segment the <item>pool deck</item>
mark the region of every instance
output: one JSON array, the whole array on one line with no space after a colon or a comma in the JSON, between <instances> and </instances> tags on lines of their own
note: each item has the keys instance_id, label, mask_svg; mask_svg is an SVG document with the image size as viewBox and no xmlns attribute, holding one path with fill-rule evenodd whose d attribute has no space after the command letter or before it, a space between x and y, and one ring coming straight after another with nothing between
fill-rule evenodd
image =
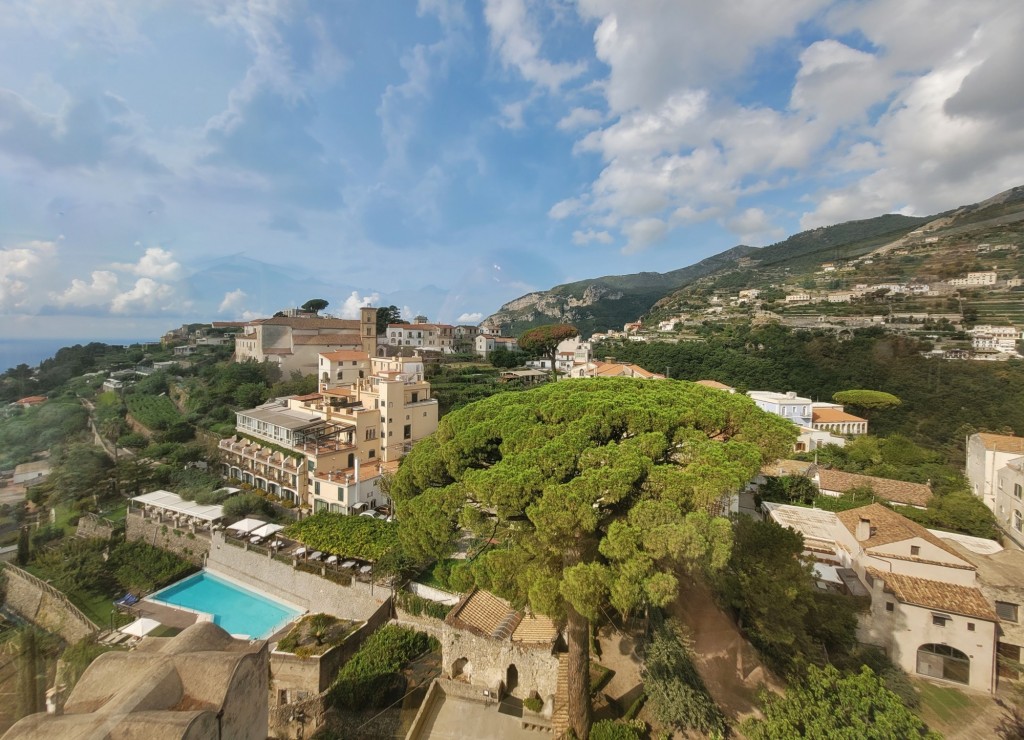
<instances>
[{"instance_id":1,"label":"pool deck","mask_svg":"<svg viewBox=\"0 0 1024 740\"><path fill-rule=\"evenodd\" d=\"M165 626L180 629L190 626L198 620L198 615L194 613L180 610L164 604L149 601L144 599L138 602L132 610L133 614L142 617L147 617L158 621Z\"/></svg>"}]
</instances>

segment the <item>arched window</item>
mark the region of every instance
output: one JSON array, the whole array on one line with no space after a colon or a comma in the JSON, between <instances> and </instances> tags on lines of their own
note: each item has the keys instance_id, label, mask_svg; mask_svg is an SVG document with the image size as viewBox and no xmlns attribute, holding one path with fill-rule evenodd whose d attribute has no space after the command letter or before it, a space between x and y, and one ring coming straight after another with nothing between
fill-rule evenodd
<instances>
[{"instance_id":1,"label":"arched window","mask_svg":"<svg viewBox=\"0 0 1024 740\"><path fill-rule=\"evenodd\" d=\"M917 673L927 676L965 684L969 683L970 660L966 654L959 650L950 646L942 644L924 644L917 649Z\"/></svg>"}]
</instances>

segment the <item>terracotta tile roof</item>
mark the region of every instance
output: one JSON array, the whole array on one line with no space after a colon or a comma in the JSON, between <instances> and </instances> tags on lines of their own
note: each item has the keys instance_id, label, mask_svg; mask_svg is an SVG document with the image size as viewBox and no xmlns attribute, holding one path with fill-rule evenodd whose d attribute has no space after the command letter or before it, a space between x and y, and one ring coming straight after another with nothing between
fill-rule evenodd
<instances>
[{"instance_id":1,"label":"terracotta tile roof","mask_svg":"<svg viewBox=\"0 0 1024 740\"><path fill-rule=\"evenodd\" d=\"M817 409L812 409L812 423L827 423L850 422L866 422L867 420L853 415L839 409L827 408L821 408Z\"/></svg>"},{"instance_id":2,"label":"terracotta tile roof","mask_svg":"<svg viewBox=\"0 0 1024 740\"><path fill-rule=\"evenodd\" d=\"M933 496L931 489L926 485L844 472L836 470L819 469L818 474L821 489L844 493L856 487L866 486L872 488L877 496L886 501L917 506L926 507Z\"/></svg>"},{"instance_id":3,"label":"terracotta tile roof","mask_svg":"<svg viewBox=\"0 0 1024 740\"><path fill-rule=\"evenodd\" d=\"M721 390L734 390L734 388L732 387L714 380L700 380L694 382L697 384L709 388Z\"/></svg>"},{"instance_id":4,"label":"terracotta tile roof","mask_svg":"<svg viewBox=\"0 0 1024 740\"><path fill-rule=\"evenodd\" d=\"M359 346L361 339L357 334L351 333L342 334L340 333L332 333L328 334L304 335L292 335L292 341L294 345L334 345L338 344L354 346Z\"/></svg>"},{"instance_id":5,"label":"terracotta tile roof","mask_svg":"<svg viewBox=\"0 0 1024 740\"><path fill-rule=\"evenodd\" d=\"M297 395L293 397L295 400L302 401L306 401L318 399L322 397L321 393L312 393L308 394L302 395Z\"/></svg>"},{"instance_id":6,"label":"terracotta tile roof","mask_svg":"<svg viewBox=\"0 0 1024 740\"><path fill-rule=\"evenodd\" d=\"M48 400L46 396L34 395L36 396L30 396L19 399L15 403L25 405L39 404L44 402Z\"/></svg>"},{"instance_id":7,"label":"terracotta tile roof","mask_svg":"<svg viewBox=\"0 0 1024 740\"><path fill-rule=\"evenodd\" d=\"M639 377L647 379L660 379L665 377L661 375L649 371L637 365L626 363L610 363L595 361L593 372L595 377L613 377L628 376Z\"/></svg>"},{"instance_id":8,"label":"terracotta tile roof","mask_svg":"<svg viewBox=\"0 0 1024 740\"><path fill-rule=\"evenodd\" d=\"M331 361L348 361L369 360L369 355L365 352L354 350L338 350L336 351L320 353L320 356Z\"/></svg>"},{"instance_id":9,"label":"terracotta tile roof","mask_svg":"<svg viewBox=\"0 0 1024 740\"><path fill-rule=\"evenodd\" d=\"M873 533L871 537L861 543L865 550L913 538L920 538L962 560L961 556L949 546L922 526L880 504L876 503L835 514L845 527L856 537L857 526L862 518L869 520Z\"/></svg>"},{"instance_id":10,"label":"terracotta tile roof","mask_svg":"<svg viewBox=\"0 0 1024 740\"><path fill-rule=\"evenodd\" d=\"M277 326L288 326L294 329L345 329L358 332L360 328L360 322L356 320L306 317L276 317L274 318L253 320L250 324L257 324Z\"/></svg>"},{"instance_id":11,"label":"terracotta tile roof","mask_svg":"<svg viewBox=\"0 0 1024 740\"><path fill-rule=\"evenodd\" d=\"M761 469L761 474L768 477L777 477L801 475L809 475L814 472L815 467L814 463L805 461L780 459L773 462L765 464Z\"/></svg>"},{"instance_id":12,"label":"terracotta tile roof","mask_svg":"<svg viewBox=\"0 0 1024 740\"><path fill-rule=\"evenodd\" d=\"M998 618L980 590L974 587L970 587L900 574L888 573L872 568L866 569L870 575L883 581L887 590L891 592L902 602L940 611L949 612L994 622L999 622Z\"/></svg>"},{"instance_id":13,"label":"terracotta tile roof","mask_svg":"<svg viewBox=\"0 0 1024 740\"><path fill-rule=\"evenodd\" d=\"M551 644L557 636L557 629L549 618L541 616L526 616L512 608L508 602L487 591L474 589L453 610L445 620L451 626L494 639L533 644Z\"/></svg>"},{"instance_id":14,"label":"terracotta tile roof","mask_svg":"<svg viewBox=\"0 0 1024 740\"><path fill-rule=\"evenodd\" d=\"M981 440L986 450L997 452L1017 453L1024 454L1024 437L1020 437L1009 435L1000 435L989 433L977 433L975 436Z\"/></svg>"}]
</instances>

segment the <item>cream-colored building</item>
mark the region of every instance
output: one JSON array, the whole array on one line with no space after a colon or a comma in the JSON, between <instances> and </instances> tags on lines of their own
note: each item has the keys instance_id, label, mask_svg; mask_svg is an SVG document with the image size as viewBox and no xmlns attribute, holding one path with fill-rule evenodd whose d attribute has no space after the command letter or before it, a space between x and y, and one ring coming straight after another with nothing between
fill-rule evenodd
<instances>
[{"instance_id":1,"label":"cream-colored building","mask_svg":"<svg viewBox=\"0 0 1024 740\"><path fill-rule=\"evenodd\" d=\"M355 384L359 380L368 376L371 372L370 355L363 351L351 350L338 350L333 352L319 353L318 381L321 392L331 386Z\"/></svg>"},{"instance_id":2,"label":"cream-colored building","mask_svg":"<svg viewBox=\"0 0 1024 740\"><path fill-rule=\"evenodd\" d=\"M949 285L957 287L978 287L995 285L997 278L997 273L994 271L980 271L978 272L970 272L965 276L961 278L952 279L948 281Z\"/></svg>"},{"instance_id":3,"label":"cream-colored building","mask_svg":"<svg viewBox=\"0 0 1024 740\"><path fill-rule=\"evenodd\" d=\"M271 362L279 366L286 379L295 371L305 375L318 373L320 353L341 350L357 350L374 356L377 344L376 319L377 308L362 307L359 320L300 317L277 317L249 322L235 338L235 361Z\"/></svg>"},{"instance_id":4,"label":"cream-colored building","mask_svg":"<svg viewBox=\"0 0 1024 740\"><path fill-rule=\"evenodd\" d=\"M997 479L999 471L1011 461L1024 456L1024 437L986 433L977 433L967 437L966 475L973 494L978 497L999 517L997 506Z\"/></svg>"},{"instance_id":5,"label":"cream-colored building","mask_svg":"<svg viewBox=\"0 0 1024 740\"><path fill-rule=\"evenodd\" d=\"M603 361L593 360L574 364L568 373L568 378L609 377L629 377L654 380L665 379L664 375L651 372L635 364L617 362L612 358L607 358Z\"/></svg>"},{"instance_id":6,"label":"cream-colored building","mask_svg":"<svg viewBox=\"0 0 1024 740\"><path fill-rule=\"evenodd\" d=\"M454 351L455 343L455 327L447 324L434 324L423 322L409 324L389 324L383 340L390 346L403 346L450 353Z\"/></svg>"},{"instance_id":7,"label":"cream-colored building","mask_svg":"<svg viewBox=\"0 0 1024 740\"><path fill-rule=\"evenodd\" d=\"M88 666L64 704L62 714L34 714L22 719L3 735L4 740L59 738L145 738L149 740L217 740L227 738L262 740L268 736L269 661L266 641L235 640L219 626L202 620L173 637L146 637L134 650L106 652Z\"/></svg>"},{"instance_id":8,"label":"cream-colored building","mask_svg":"<svg viewBox=\"0 0 1024 740\"><path fill-rule=\"evenodd\" d=\"M981 590L978 570L972 562L932 532L878 503L839 513L764 502L767 515L782 526L793 528L804 536L805 556L835 570L845 591L862 593L865 589L870 598L870 610L859 618L858 641L882 648L894 663L912 675L967 686L978 691L995 692L997 677L996 649L1001 629L993 601Z\"/></svg>"},{"instance_id":9,"label":"cream-colored building","mask_svg":"<svg viewBox=\"0 0 1024 740\"><path fill-rule=\"evenodd\" d=\"M504 349L510 352L514 352L519 350L517 339L512 337L503 337L495 335L485 334L480 334L475 338L474 343L475 353L479 356L486 359L493 352L497 349Z\"/></svg>"},{"instance_id":10,"label":"cream-colored building","mask_svg":"<svg viewBox=\"0 0 1024 740\"><path fill-rule=\"evenodd\" d=\"M323 384L319 393L275 399L257 408L236 412L236 429L240 435L220 442L225 474L284 497L305 508L350 513L391 503L380 487L380 475L390 469L419 440L436 431L439 416L437 400L431 396L430 384L424 379L424 364L420 357L368 357L369 371L345 384ZM337 358L333 352L323 354L328 377L337 377L339 362L342 372L356 372L367 358L354 355ZM345 368L344 362L357 362Z\"/></svg>"},{"instance_id":11,"label":"cream-colored building","mask_svg":"<svg viewBox=\"0 0 1024 740\"><path fill-rule=\"evenodd\" d=\"M857 436L868 433L868 421L860 417L847 413L842 405L822 402L813 402L811 406L812 419L811 426L815 429L825 429L843 435Z\"/></svg>"}]
</instances>

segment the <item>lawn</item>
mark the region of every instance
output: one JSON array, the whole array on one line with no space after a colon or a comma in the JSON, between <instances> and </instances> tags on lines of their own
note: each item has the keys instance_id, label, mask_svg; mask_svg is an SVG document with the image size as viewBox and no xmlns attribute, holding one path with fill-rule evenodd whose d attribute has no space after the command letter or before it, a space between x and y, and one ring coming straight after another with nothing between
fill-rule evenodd
<instances>
[{"instance_id":1,"label":"lawn","mask_svg":"<svg viewBox=\"0 0 1024 740\"><path fill-rule=\"evenodd\" d=\"M921 695L921 707L918 713L931 729L951 739L973 737L994 736L994 728L1000 714L1001 710L989 696L964 692L952 687L942 686L921 680L911 679ZM978 735L979 731L986 735Z\"/></svg>"}]
</instances>

